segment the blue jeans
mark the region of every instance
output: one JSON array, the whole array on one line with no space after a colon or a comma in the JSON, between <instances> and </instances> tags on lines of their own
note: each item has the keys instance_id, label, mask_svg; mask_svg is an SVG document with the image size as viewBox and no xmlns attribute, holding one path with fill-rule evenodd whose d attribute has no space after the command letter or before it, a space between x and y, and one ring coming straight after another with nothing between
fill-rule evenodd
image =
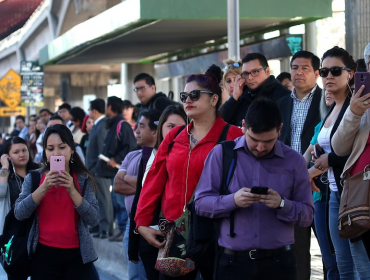
<instances>
[{"instance_id":1,"label":"blue jeans","mask_svg":"<svg viewBox=\"0 0 370 280\"><path fill-rule=\"evenodd\" d=\"M329 237L327 233L326 216L326 207L327 203L324 195L320 201L315 202L315 209L314 222L317 236L324 264L327 270L327 280L340 280L335 254L332 253L330 247L330 242Z\"/></svg>"},{"instance_id":2,"label":"blue jeans","mask_svg":"<svg viewBox=\"0 0 370 280\"><path fill-rule=\"evenodd\" d=\"M113 216L117 221L118 227L120 231L125 231L128 217L128 214L126 210L125 203L125 196L121 194L116 193L112 190L111 194L113 209ZM113 180L115 179L112 179L112 187L113 185Z\"/></svg>"},{"instance_id":3,"label":"blue jeans","mask_svg":"<svg viewBox=\"0 0 370 280\"><path fill-rule=\"evenodd\" d=\"M130 223L130 219L129 217L126 224L126 228L123 241L124 252L128 263L128 272L129 280L147 280L146 273L142 261L140 260L138 264L134 264L134 263L128 260L128 247L129 239Z\"/></svg>"},{"instance_id":4,"label":"blue jeans","mask_svg":"<svg viewBox=\"0 0 370 280\"><path fill-rule=\"evenodd\" d=\"M335 250L337 262L338 267L340 275L340 279L362 279L360 280L370 279L370 262L368 257L362 240L357 241L352 243L348 239L344 239L339 237L338 223L338 215L339 211L340 197L339 192L331 191L329 203L329 225L330 233Z\"/></svg>"}]
</instances>

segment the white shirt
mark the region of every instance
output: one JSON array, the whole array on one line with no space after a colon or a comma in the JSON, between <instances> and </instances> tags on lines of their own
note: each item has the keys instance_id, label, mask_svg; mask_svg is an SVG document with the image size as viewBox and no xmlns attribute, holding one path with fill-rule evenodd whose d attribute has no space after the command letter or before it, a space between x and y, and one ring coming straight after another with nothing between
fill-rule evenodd
<instances>
[{"instance_id":1,"label":"white shirt","mask_svg":"<svg viewBox=\"0 0 370 280\"><path fill-rule=\"evenodd\" d=\"M333 128L333 125L328 128L326 128L323 126L318 136L318 144L322 147L325 152L326 153L330 153L332 152L330 144L330 135ZM332 191L336 191L337 192L338 190L335 179L333 169L332 167L329 167L328 172L328 176L329 186Z\"/></svg>"}]
</instances>

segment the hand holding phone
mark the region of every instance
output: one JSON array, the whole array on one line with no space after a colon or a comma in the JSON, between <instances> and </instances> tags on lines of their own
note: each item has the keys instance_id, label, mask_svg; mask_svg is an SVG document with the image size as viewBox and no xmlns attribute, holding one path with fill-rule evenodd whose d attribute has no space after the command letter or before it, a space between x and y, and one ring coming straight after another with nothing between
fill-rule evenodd
<instances>
[{"instance_id":1,"label":"hand holding phone","mask_svg":"<svg viewBox=\"0 0 370 280\"><path fill-rule=\"evenodd\" d=\"M63 156L51 156L50 159L50 171L58 171L59 175L65 170L65 157Z\"/></svg>"}]
</instances>

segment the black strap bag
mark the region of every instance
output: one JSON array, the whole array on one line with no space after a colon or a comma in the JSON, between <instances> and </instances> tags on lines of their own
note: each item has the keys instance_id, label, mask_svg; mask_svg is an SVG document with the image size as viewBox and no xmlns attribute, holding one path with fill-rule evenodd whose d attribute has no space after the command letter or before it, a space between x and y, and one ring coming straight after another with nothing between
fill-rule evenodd
<instances>
[{"instance_id":1,"label":"black strap bag","mask_svg":"<svg viewBox=\"0 0 370 280\"><path fill-rule=\"evenodd\" d=\"M13 278L20 277L30 276L31 268L31 261L27 249L27 243L32 225L35 218L35 212L28 219L21 221L17 220L14 214L14 206L8 214L5 219L3 234L0 237L0 254L1 264L7 274L13 277ZM40 183L40 173L37 171L31 171L32 181L32 192L34 192L38 187Z\"/></svg>"}]
</instances>

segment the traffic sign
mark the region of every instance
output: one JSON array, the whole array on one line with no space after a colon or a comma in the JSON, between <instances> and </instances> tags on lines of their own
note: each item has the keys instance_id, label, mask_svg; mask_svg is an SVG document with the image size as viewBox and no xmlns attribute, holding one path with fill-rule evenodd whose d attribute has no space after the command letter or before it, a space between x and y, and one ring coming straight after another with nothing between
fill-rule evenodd
<instances>
[{"instance_id":1,"label":"traffic sign","mask_svg":"<svg viewBox=\"0 0 370 280\"><path fill-rule=\"evenodd\" d=\"M20 75L13 70L11 69L1 78L0 83L0 98L6 105L12 109L16 108L19 103L20 103L21 99L20 87L21 85L21 79Z\"/></svg>"},{"instance_id":2,"label":"traffic sign","mask_svg":"<svg viewBox=\"0 0 370 280\"><path fill-rule=\"evenodd\" d=\"M19 115L25 116L26 114L26 109L27 108L18 106L14 108L4 107L0 107L0 117L18 116Z\"/></svg>"}]
</instances>

